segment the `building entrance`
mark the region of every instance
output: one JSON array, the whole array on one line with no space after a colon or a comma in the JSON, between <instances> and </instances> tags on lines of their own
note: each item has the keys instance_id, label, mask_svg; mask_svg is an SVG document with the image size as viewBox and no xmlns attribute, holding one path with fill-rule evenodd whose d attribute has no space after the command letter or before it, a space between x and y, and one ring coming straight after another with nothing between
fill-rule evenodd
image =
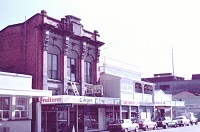
<instances>
[{"instance_id":1,"label":"building entrance","mask_svg":"<svg viewBox=\"0 0 200 132\"><path fill-rule=\"evenodd\" d=\"M46 112L42 112L42 131L45 132L61 132L61 130L67 130L68 126L67 117L67 111L44 111Z\"/></svg>"}]
</instances>

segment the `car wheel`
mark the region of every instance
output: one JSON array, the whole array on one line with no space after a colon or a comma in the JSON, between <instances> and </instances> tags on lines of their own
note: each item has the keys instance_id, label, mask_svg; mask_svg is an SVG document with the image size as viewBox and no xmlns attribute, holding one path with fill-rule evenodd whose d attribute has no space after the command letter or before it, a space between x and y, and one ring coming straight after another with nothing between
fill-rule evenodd
<instances>
[{"instance_id":1,"label":"car wheel","mask_svg":"<svg viewBox=\"0 0 200 132\"><path fill-rule=\"evenodd\" d=\"M175 128L179 125L175 124L174 127Z\"/></svg>"},{"instance_id":2,"label":"car wheel","mask_svg":"<svg viewBox=\"0 0 200 132\"><path fill-rule=\"evenodd\" d=\"M191 120L190 124L193 125L193 122Z\"/></svg>"},{"instance_id":3,"label":"car wheel","mask_svg":"<svg viewBox=\"0 0 200 132\"><path fill-rule=\"evenodd\" d=\"M124 131L124 132L128 132L128 131L127 127Z\"/></svg>"},{"instance_id":4,"label":"car wheel","mask_svg":"<svg viewBox=\"0 0 200 132\"><path fill-rule=\"evenodd\" d=\"M156 124L153 128L153 130L156 130L157 128Z\"/></svg>"},{"instance_id":5,"label":"car wheel","mask_svg":"<svg viewBox=\"0 0 200 132\"><path fill-rule=\"evenodd\" d=\"M147 131L148 129L147 125L144 129L144 131Z\"/></svg>"},{"instance_id":6,"label":"car wheel","mask_svg":"<svg viewBox=\"0 0 200 132\"><path fill-rule=\"evenodd\" d=\"M195 125L198 125L198 122L195 122Z\"/></svg>"},{"instance_id":7,"label":"car wheel","mask_svg":"<svg viewBox=\"0 0 200 132\"><path fill-rule=\"evenodd\" d=\"M139 128L137 126L134 131L137 132L139 132Z\"/></svg>"},{"instance_id":8,"label":"car wheel","mask_svg":"<svg viewBox=\"0 0 200 132\"><path fill-rule=\"evenodd\" d=\"M164 129L167 129L168 127L167 123L164 127Z\"/></svg>"}]
</instances>

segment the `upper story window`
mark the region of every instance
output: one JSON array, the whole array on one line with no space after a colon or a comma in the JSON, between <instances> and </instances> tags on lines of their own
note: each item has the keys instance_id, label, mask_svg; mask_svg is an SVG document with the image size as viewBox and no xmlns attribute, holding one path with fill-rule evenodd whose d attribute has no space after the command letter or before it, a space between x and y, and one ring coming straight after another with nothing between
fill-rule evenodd
<instances>
[{"instance_id":1,"label":"upper story window","mask_svg":"<svg viewBox=\"0 0 200 132\"><path fill-rule=\"evenodd\" d=\"M76 76L77 72L76 74L77 68L76 59L72 58L67 58L67 76L70 82L71 81L76 81Z\"/></svg>"},{"instance_id":2,"label":"upper story window","mask_svg":"<svg viewBox=\"0 0 200 132\"><path fill-rule=\"evenodd\" d=\"M56 79L57 81L58 77L58 55L54 54L52 54L48 53L47 59L48 65L47 63L48 77L51 79Z\"/></svg>"},{"instance_id":3,"label":"upper story window","mask_svg":"<svg viewBox=\"0 0 200 132\"><path fill-rule=\"evenodd\" d=\"M85 61L84 64L84 79L86 83L90 83L91 85L92 81L92 66L91 62L89 62Z\"/></svg>"},{"instance_id":4,"label":"upper story window","mask_svg":"<svg viewBox=\"0 0 200 132\"><path fill-rule=\"evenodd\" d=\"M170 85L160 85L160 89L164 91L166 91L170 90Z\"/></svg>"},{"instance_id":5,"label":"upper story window","mask_svg":"<svg viewBox=\"0 0 200 132\"><path fill-rule=\"evenodd\" d=\"M0 97L0 119L8 119L10 116L10 97Z\"/></svg>"},{"instance_id":6,"label":"upper story window","mask_svg":"<svg viewBox=\"0 0 200 132\"><path fill-rule=\"evenodd\" d=\"M28 105L27 98L16 98L15 113L15 118L27 118L28 116L28 110L27 109Z\"/></svg>"}]
</instances>

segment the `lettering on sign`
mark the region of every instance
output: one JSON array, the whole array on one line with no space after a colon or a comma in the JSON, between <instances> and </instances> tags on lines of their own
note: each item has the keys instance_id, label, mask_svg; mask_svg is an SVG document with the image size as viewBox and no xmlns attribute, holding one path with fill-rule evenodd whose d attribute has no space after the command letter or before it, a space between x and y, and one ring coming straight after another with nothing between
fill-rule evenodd
<instances>
[{"instance_id":1,"label":"lettering on sign","mask_svg":"<svg viewBox=\"0 0 200 132\"><path fill-rule=\"evenodd\" d=\"M89 104L93 103L93 99L91 98L80 97L79 102L82 103L91 103Z\"/></svg>"},{"instance_id":2,"label":"lettering on sign","mask_svg":"<svg viewBox=\"0 0 200 132\"><path fill-rule=\"evenodd\" d=\"M119 99L107 98L96 98L95 100L96 104L120 104L120 100Z\"/></svg>"},{"instance_id":3,"label":"lettering on sign","mask_svg":"<svg viewBox=\"0 0 200 132\"><path fill-rule=\"evenodd\" d=\"M134 105L136 103L133 101L127 101L123 100L122 102L124 103L121 104L130 105Z\"/></svg>"},{"instance_id":4,"label":"lettering on sign","mask_svg":"<svg viewBox=\"0 0 200 132\"><path fill-rule=\"evenodd\" d=\"M54 21L49 19L46 17L44 17L44 23L45 23L55 26L57 28L58 27L58 23Z\"/></svg>"},{"instance_id":5,"label":"lettering on sign","mask_svg":"<svg viewBox=\"0 0 200 132\"><path fill-rule=\"evenodd\" d=\"M62 97L41 97L40 100L41 104L49 104L58 103L62 103Z\"/></svg>"}]
</instances>

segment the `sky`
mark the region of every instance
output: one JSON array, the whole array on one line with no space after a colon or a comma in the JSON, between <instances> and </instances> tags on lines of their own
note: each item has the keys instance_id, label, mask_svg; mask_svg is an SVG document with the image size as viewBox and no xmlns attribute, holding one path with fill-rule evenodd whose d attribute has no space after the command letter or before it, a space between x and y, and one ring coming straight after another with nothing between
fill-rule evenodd
<instances>
[{"instance_id":1,"label":"sky","mask_svg":"<svg viewBox=\"0 0 200 132\"><path fill-rule=\"evenodd\" d=\"M81 19L82 24L86 30L91 31L98 30L100 36L100 40L106 44L101 47L101 56L100 61L103 62L104 56L111 58L124 64L127 64L139 68L142 75L142 77L153 77L153 74L164 73L173 73L178 76L184 77L186 80L191 78L193 74L200 74L200 0L56 0L0 0L0 30L9 25L20 23L42 10L46 10L48 15L59 20L67 15L73 15Z\"/></svg>"}]
</instances>

